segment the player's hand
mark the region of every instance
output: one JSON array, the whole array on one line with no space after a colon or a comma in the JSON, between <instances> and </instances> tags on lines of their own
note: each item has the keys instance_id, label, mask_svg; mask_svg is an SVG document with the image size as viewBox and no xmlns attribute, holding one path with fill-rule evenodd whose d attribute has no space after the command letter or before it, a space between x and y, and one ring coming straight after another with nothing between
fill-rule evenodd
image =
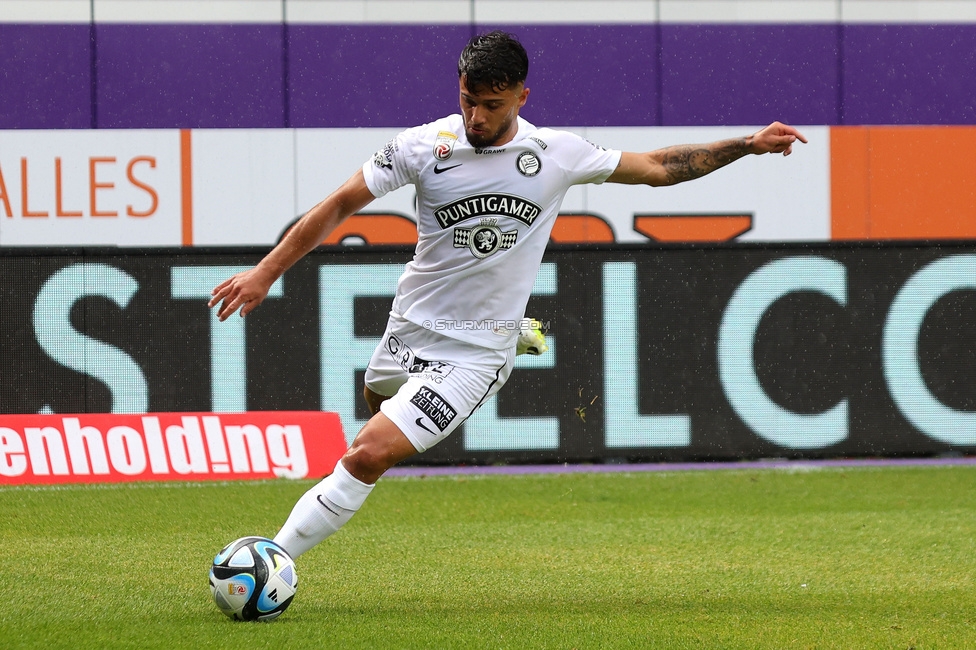
<instances>
[{"instance_id":1,"label":"player's hand","mask_svg":"<svg viewBox=\"0 0 976 650\"><path fill-rule=\"evenodd\" d=\"M240 309L240 316L244 317L263 302L274 279L269 279L263 276L257 267L237 274L226 280L213 289L212 296L207 306L211 308L219 304L217 314L218 320L223 321Z\"/></svg>"},{"instance_id":2,"label":"player's hand","mask_svg":"<svg viewBox=\"0 0 976 650\"><path fill-rule=\"evenodd\" d=\"M785 156L792 153L792 144L798 140L803 143L807 143L807 139L795 128L778 122L774 122L765 128L750 136L750 145L753 153L757 154L772 153L781 153Z\"/></svg>"}]
</instances>

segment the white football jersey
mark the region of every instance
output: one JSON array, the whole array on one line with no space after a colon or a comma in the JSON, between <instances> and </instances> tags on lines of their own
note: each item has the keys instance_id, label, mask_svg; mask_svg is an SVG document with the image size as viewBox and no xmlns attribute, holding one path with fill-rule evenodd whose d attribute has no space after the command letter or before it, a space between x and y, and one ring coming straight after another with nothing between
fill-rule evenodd
<instances>
[{"instance_id":1,"label":"white football jersey","mask_svg":"<svg viewBox=\"0 0 976 650\"><path fill-rule=\"evenodd\" d=\"M572 133L536 127L519 117L517 136L504 146L476 149L467 142L462 115L456 114L400 133L362 166L367 186L376 198L411 183L417 188L418 240L415 254L399 280L392 310L411 322L459 340L494 349L512 347L562 200L571 185L603 182L616 169L621 152L605 150Z\"/></svg>"}]
</instances>

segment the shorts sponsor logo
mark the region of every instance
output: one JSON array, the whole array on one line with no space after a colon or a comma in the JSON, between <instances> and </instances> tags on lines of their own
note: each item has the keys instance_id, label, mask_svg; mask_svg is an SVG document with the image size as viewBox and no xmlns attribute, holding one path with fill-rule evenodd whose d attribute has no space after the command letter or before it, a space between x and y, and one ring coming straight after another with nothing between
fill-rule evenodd
<instances>
[{"instance_id":1,"label":"shorts sponsor logo","mask_svg":"<svg viewBox=\"0 0 976 650\"><path fill-rule=\"evenodd\" d=\"M412 349L404 343L394 334L390 334L386 343L386 347L398 365L410 374L432 383L441 383L448 374L453 370L454 366L443 362L426 360L416 356Z\"/></svg>"},{"instance_id":2,"label":"shorts sponsor logo","mask_svg":"<svg viewBox=\"0 0 976 650\"><path fill-rule=\"evenodd\" d=\"M40 415L18 415L0 416L0 484L104 483L109 482L184 480L215 480L318 476L330 471L345 450L346 444L338 416L334 413L285 411L224 414L196 413Z\"/></svg>"},{"instance_id":3,"label":"shorts sponsor logo","mask_svg":"<svg viewBox=\"0 0 976 650\"><path fill-rule=\"evenodd\" d=\"M445 400L439 394L427 387L422 386L410 400L410 403L416 407L431 420L434 425L442 432L447 428L457 415L457 411Z\"/></svg>"},{"instance_id":4,"label":"shorts sponsor logo","mask_svg":"<svg viewBox=\"0 0 976 650\"><path fill-rule=\"evenodd\" d=\"M408 369L409 373L431 383L441 383L453 370L455 366L439 361L428 361L415 356L413 364Z\"/></svg>"},{"instance_id":5,"label":"shorts sponsor logo","mask_svg":"<svg viewBox=\"0 0 976 650\"><path fill-rule=\"evenodd\" d=\"M386 343L386 347L396 362L405 370L409 370L414 363L415 355L412 349L404 343L394 334L390 334Z\"/></svg>"}]
</instances>

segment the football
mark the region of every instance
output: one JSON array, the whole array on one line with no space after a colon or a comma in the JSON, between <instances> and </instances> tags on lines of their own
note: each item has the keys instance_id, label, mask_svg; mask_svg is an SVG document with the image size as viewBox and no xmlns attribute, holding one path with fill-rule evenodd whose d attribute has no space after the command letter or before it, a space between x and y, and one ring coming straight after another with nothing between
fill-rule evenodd
<instances>
[{"instance_id":1,"label":"football","mask_svg":"<svg viewBox=\"0 0 976 650\"><path fill-rule=\"evenodd\" d=\"M269 621L279 616L290 604L297 590L298 580L295 563L285 550L271 540L261 537L251 536L238 539L225 546L215 557L209 576L210 587L214 602L220 611L233 620L252 621Z\"/></svg>"}]
</instances>

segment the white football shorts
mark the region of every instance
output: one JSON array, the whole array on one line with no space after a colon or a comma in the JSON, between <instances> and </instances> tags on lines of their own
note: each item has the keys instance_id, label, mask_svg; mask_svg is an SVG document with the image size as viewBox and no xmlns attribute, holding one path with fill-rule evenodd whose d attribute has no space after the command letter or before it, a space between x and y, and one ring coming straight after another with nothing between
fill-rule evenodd
<instances>
[{"instance_id":1,"label":"white football shorts","mask_svg":"<svg viewBox=\"0 0 976 650\"><path fill-rule=\"evenodd\" d=\"M498 392L510 376L515 360L515 345L506 350L493 350L456 340L410 322L392 313L386 330L369 363L365 376L365 385L377 394L391 397L381 404L381 411L395 423L420 453L446 438L485 401Z\"/></svg>"}]
</instances>

